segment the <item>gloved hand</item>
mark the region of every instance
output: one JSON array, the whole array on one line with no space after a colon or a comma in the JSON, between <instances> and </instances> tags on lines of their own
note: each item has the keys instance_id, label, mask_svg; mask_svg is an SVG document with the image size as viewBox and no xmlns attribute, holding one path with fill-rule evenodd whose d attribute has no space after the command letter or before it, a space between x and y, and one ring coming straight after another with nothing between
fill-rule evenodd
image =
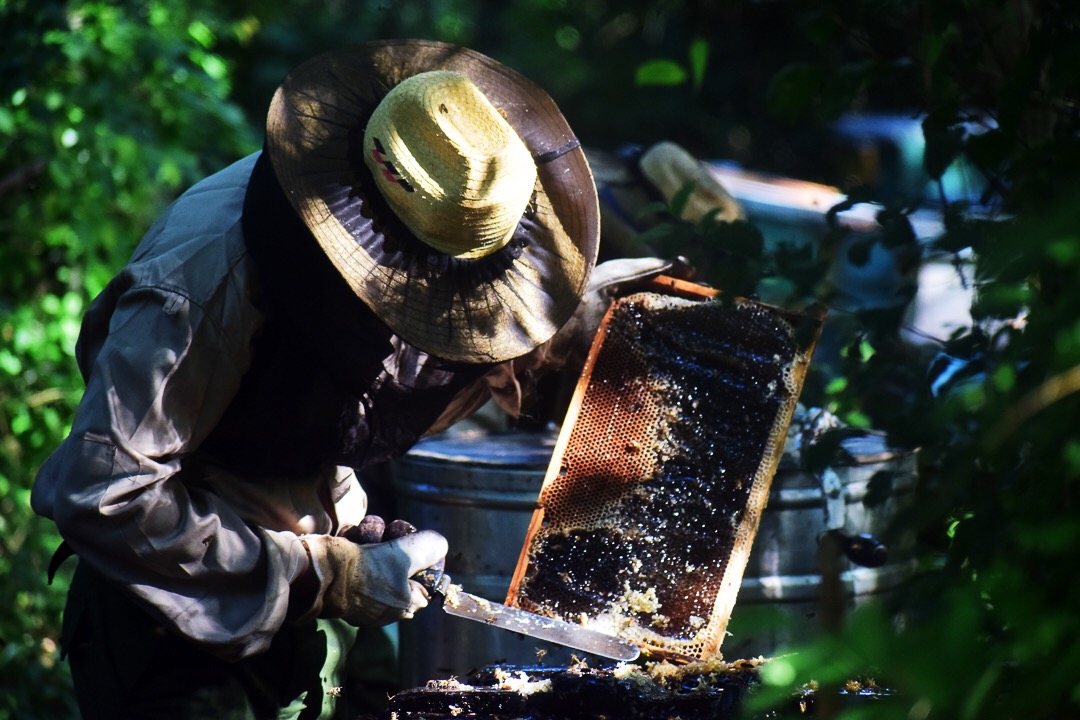
<instances>
[{"instance_id":1,"label":"gloved hand","mask_svg":"<svg viewBox=\"0 0 1080 720\"><path fill-rule=\"evenodd\" d=\"M716 220L720 222L729 222L745 219L745 212L739 203L713 175L704 164L679 145L671 142L660 142L650 148L642 154L639 164L642 174L660 193L668 203L689 183L695 184L681 216L694 224L711 212L717 213Z\"/></svg>"},{"instance_id":2,"label":"gloved hand","mask_svg":"<svg viewBox=\"0 0 1080 720\"><path fill-rule=\"evenodd\" d=\"M337 534L359 544L370 544L393 540L418 531L415 526L404 520L396 519L387 524L383 518L377 515L370 514L365 516L358 525L342 527Z\"/></svg>"},{"instance_id":3,"label":"gloved hand","mask_svg":"<svg viewBox=\"0 0 1080 720\"><path fill-rule=\"evenodd\" d=\"M366 514L357 525L347 525L340 528L336 534L358 544L368 544L379 543L399 537L405 533L383 538L387 525L381 516L370 514Z\"/></svg>"},{"instance_id":4,"label":"gloved hand","mask_svg":"<svg viewBox=\"0 0 1080 720\"><path fill-rule=\"evenodd\" d=\"M593 271L588 288L572 318L558 331L550 343L549 357L558 360L560 364L579 366L583 363L601 322L611 303L615 298L646 289L651 281L659 275L669 275L683 280L693 277L693 269L684 258L665 259L653 258L626 258L611 260L598 264Z\"/></svg>"},{"instance_id":5,"label":"gloved hand","mask_svg":"<svg viewBox=\"0 0 1080 720\"><path fill-rule=\"evenodd\" d=\"M341 618L355 626L378 626L413 617L415 612L427 605L429 596L422 586L411 578L414 574L443 560L448 550L447 540L435 531L426 530L405 535L389 541L363 545L355 543L346 538L326 535L304 535L301 539L308 551L312 566L320 582L319 593L312 614L325 618Z\"/></svg>"},{"instance_id":6,"label":"gloved hand","mask_svg":"<svg viewBox=\"0 0 1080 720\"><path fill-rule=\"evenodd\" d=\"M615 298L646 289L651 281L663 273L677 278L688 279L693 276L693 270L686 258L678 257L671 259L647 258L630 258L609 260L596 266L590 279L589 286L575 315L589 331L590 339L595 333L610 304Z\"/></svg>"}]
</instances>

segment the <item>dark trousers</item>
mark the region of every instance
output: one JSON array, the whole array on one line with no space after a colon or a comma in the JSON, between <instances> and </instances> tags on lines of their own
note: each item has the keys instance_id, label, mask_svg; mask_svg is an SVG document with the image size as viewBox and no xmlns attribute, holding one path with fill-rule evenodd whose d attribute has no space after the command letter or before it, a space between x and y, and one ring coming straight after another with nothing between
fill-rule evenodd
<instances>
[{"instance_id":1,"label":"dark trousers","mask_svg":"<svg viewBox=\"0 0 1080 720\"><path fill-rule=\"evenodd\" d=\"M384 675L377 683L393 683L393 652L382 630L363 632L347 668L346 658L357 632L340 621L319 620L303 626L284 625L267 652L233 663L218 658L164 629L130 597L80 561L75 571L65 611L61 644L68 657L79 706L85 720L125 718L182 719L202 718L255 720L285 718L300 720L353 717L365 711L362 683L367 666ZM377 687L366 689L385 702L387 688Z\"/></svg>"}]
</instances>

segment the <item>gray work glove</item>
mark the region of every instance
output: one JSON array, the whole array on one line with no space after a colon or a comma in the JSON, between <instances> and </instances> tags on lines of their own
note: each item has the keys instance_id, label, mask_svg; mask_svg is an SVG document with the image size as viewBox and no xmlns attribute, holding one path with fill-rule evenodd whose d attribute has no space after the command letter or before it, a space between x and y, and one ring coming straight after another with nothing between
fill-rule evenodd
<instances>
[{"instance_id":1,"label":"gray work glove","mask_svg":"<svg viewBox=\"0 0 1080 720\"><path fill-rule=\"evenodd\" d=\"M663 274L685 279L693 276L693 270L685 258L664 259L648 257L609 260L597 265L590 278L588 288L574 317L587 330L591 340L612 301L618 297L646 289L652 280Z\"/></svg>"},{"instance_id":2,"label":"gray work glove","mask_svg":"<svg viewBox=\"0 0 1080 720\"><path fill-rule=\"evenodd\" d=\"M496 366L484 378L491 396L504 411L515 417L521 414L523 403L531 396L535 378L545 373L562 370L580 371L587 357L600 324L612 301L617 297L647 289L653 279L660 275L666 275L685 280L692 278L694 270L683 257L667 260L649 257L610 260L599 264L594 269L587 289L573 315L551 339L528 354Z\"/></svg>"},{"instance_id":3,"label":"gray work glove","mask_svg":"<svg viewBox=\"0 0 1080 720\"><path fill-rule=\"evenodd\" d=\"M355 626L379 626L410 618L417 611L427 605L429 597L425 589L411 578L414 574L443 560L448 550L447 540L435 531L424 530L384 542L362 545L343 537L324 535L304 535L301 539L308 551L314 571L321 583L313 614L325 618L340 618Z\"/></svg>"},{"instance_id":4,"label":"gray work glove","mask_svg":"<svg viewBox=\"0 0 1080 720\"><path fill-rule=\"evenodd\" d=\"M683 280L693 276L693 270L684 258L664 259L650 257L617 259L606 261L597 265L592 273L588 288L572 318L560 329L550 343L549 355L560 364L578 368L583 364L601 322L613 300L619 297L646 289L651 281L659 275L669 275Z\"/></svg>"}]
</instances>

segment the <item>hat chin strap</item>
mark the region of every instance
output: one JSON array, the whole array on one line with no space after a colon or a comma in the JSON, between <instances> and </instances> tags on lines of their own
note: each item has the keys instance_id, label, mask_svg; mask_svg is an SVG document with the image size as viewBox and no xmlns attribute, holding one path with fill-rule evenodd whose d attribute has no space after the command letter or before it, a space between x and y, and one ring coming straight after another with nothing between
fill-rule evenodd
<instances>
[{"instance_id":1,"label":"hat chin strap","mask_svg":"<svg viewBox=\"0 0 1080 720\"><path fill-rule=\"evenodd\" d=\"M423 242L441 253L464 259L479 258L499 250L509 241L532 197L537 175L532 157L518 135L486 97L464 74L451 71L432 71L411 77L394 87L373 112L365 131L364 157L380 192L398 217Z\"/></svg>"}]
</instances>

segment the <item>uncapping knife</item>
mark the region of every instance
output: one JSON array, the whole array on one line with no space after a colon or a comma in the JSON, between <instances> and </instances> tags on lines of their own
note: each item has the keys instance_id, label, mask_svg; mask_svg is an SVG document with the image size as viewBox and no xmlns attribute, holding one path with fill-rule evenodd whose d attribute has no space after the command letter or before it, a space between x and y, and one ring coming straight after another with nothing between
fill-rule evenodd
<instances>
[{"instance_id":1,"label":"uncapping knife","mask_svg":"<svg viewBox=\"0 0 1080 720\"><path fill-rule=\"evenodd\" d=\"M441 596L443 610L451 615L483 623L614 660L628 662L636 660L640 653L638 646L626 640L562 620L551 618L484 599L461 590L460 586L453 585L449 576L443 573L441 563L412 576L428 590Z\"/></svg>"}]
</instances>

